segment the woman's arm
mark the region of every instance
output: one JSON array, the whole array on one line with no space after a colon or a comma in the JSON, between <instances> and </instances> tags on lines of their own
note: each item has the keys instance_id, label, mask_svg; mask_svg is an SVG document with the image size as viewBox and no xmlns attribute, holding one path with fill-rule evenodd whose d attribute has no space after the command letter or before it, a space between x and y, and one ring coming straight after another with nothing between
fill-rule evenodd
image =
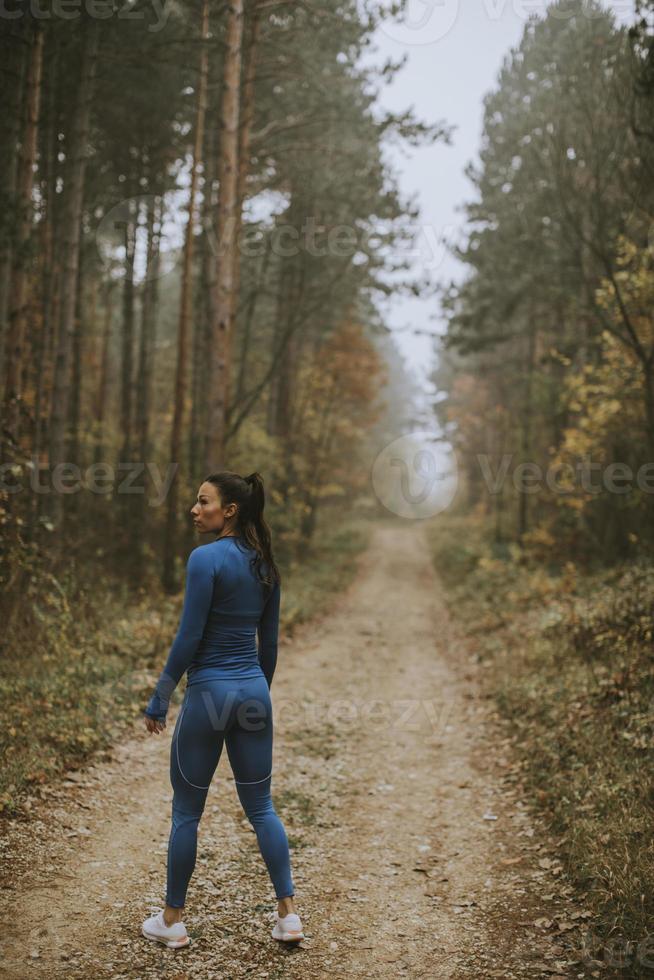
<instances>
[{"instance_id":1,"label":"woman's arm","mask_svg":"<svg viewBox=\"0 0 654 980\"><path fill-rule=\"evenodd\" d=\"M280 583L276 582L266 601L258 626L258 655L260 663L270 689L277 661L280 608Z\"/></svg>"},{"instance_id":2,"label":"woman's arm","mask_svg":"<svg viewBox=\"0 0 654 980\"><path fill-rule=\"evenodd\" d=\"M188 559L186 569L186 583L184 605L177 634L172 645L165 665L149 703L144 712L146 716L161 721L165 719L171 694L190 665L200 642L211 606L214 587L214 554L208 546L199 546L192 551Z\"/></svg>"}]
</instances>

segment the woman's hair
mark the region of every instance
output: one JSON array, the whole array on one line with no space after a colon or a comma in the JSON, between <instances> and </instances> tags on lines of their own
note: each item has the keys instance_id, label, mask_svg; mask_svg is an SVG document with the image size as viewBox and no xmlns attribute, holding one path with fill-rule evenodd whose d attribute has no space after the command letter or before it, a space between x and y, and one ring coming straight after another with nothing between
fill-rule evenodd
<instances>
[{"instance_id":1,"label":"woman's hair","mask_svg":"<svg viewBox=\"0 0 654 980\"><path fill-rule=\"evenodd\" d=\"M236 523L246 542L256 551L256 555L252 560L256 577L263 583L272 588L275 582L280 582L280 575L272 553L271 532L264 516L265 497L263 479L258 470L245 477L226 470L221 470L206 477L205 481L213 484L218 489L223 507L231 503L237 504Z\"/></svg>"}]
</instances>

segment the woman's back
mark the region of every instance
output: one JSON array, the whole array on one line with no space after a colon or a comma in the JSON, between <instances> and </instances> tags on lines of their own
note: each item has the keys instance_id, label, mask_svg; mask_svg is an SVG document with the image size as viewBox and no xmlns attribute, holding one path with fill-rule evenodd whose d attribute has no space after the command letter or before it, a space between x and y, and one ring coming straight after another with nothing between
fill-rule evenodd
<instances>
[{"instance_id":1,"label":"woman's back","mask_svg":"<svg viewBox=\"0 0 654 980\"><path fill-rule=\"evenodd\" d=\"M209 670L213 676L225 674L244 676L253 676L261 671L257 647L257 631L260 631L259 648L264 662L268 667L272 655L276 655L279 614L279 584L275 585L272 592L259 581L251 563L257 552L239 536L227 536L198 548L192 553L203 567L205 576L213 582L209 608L200 608L199 613L204 618L194 628L203 628L196 652L188 671L188 683L203 679Z\"/></svg>"},{"instance_id":2,"label":"woman's back","mask_svg":"<svg viewBox=\"0 0 654 980\"><path fill-rule=\"evenodd\" d=\"M255 570L250 563L256 553L241 537L226 536L192 550L187 562L185 597L178 631L146 712L152 718L165 718L170 697L185 671L188 686L210 677L247 678L264 675L270 688L276 664L280 605L280 586L277 582L266 596L266 586L257 579ZM258 651L255 639L257 633L259 638Z\"/></svg>"}]
</instances>

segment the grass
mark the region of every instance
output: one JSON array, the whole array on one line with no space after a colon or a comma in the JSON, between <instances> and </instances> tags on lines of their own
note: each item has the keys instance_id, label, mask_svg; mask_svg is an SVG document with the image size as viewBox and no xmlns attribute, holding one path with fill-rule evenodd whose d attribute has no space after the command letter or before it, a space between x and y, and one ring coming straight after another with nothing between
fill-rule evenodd
<instances>
[{"instance_id":1,"label":"grass","mask_svg":"<svg viewBox=\"0 0 654 980\"><path fill-rule=\"evenodd\" d=\"M101 757L142 713L164 662L178 626L184 589L174 599L162 593L155 577L137 593L96 566L88 574L92 588L72 576L60 581L45 570L33 575L18 617L13 618L11 634L5 639L0 680L0 708L4 723L0 731L0 813L7 817L21 814L41 785L95 757ZM367 546L368 526L363 522L319 534L304 560L283 569L280 633L289 633L298 624L321 612L356 574L356 556ZM173 703L182 701L184 680L173 694Z\"/></svg>"},{"instance_id":2,"label":"grass","mask_svg":"<svg viewBox=\"0 0 654 980\"><path fill-rule=\"evenodd\" d=\"M633 955L630 976L646 976L654 960L654 937L649 939L654 908L654 650L654 566L645 560L585 574L570 561L557 565L548 555L494 543L491 529L477 518L441 516L429 529L434 563L446 589L448 606L484 666L483 674L513 739L521 769L520 782L533 807L543 814L559 838L566 870L596 914L603 944L631 942L643 955Z\"/></svg>"}]
</instances>

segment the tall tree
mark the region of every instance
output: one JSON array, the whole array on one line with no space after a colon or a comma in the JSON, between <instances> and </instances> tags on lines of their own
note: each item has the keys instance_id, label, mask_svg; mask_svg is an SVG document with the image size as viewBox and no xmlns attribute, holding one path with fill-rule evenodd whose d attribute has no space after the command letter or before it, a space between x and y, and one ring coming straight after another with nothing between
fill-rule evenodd
<instances>
[{"instance_id":1,"label":"tall tree","mask_svg":"<svg viewBox=\"0 0 654 980\"><path fill-rule=\"evenodd\" d=\"M62 210L62 256L61 303L56 352L49 439L49 461L52 468L65 462L66 429L70 392L70 363L72 342L75 326L75 308L77 293L81 223L93 83L95 74L98 43L98 21L84 15L80 20L82 33L80 63L75 102L72 111L70 143L67 150L67 169L64 191L65 198ZM51 522L56 526L61 524L63 513L63 498L61 493L53 492L49 498Z\"/></svg>"},{"instance_id":2,"label":"tall tree","mask_svg":"<svg viewBox=\"0 0 654 980\"><path fill-rule=\"evenodd\" d=\"M243 0L230 0L227 11L224 61L223 66L218 173L219 195L216 235L218 248L216 281L212 315L210 359L213 379L207 424L205 469L207 473L213 469L224 466L227 411L230 401L230 380L232 364L232 342L231 331L235 284L236 266L239 260L238 245L238 194L241 75L244 12Z\"/></svg>"},{"instance_id":3,"label":"tall tree","mask_svg":"<svg viewBox=\"0 0 654 980\"><path fill-rule=\"evenodd\" d=\"M19 149L21 142L21 123L26 65L30 62L29 54L34 52L34 45L30 43L30 34L33 30L33 23L30 18L21 17L17 20L11 19L0 34L0 70L3 79L5 136L0 142L0 386L4 391L5 349L11 278L12 248L20 220L16 220L20 211L17 190L17 180L19 164ZM35 93L33 87L30 93L33 99Z\"/></svg>"},{"instance_id":4,"label":"tall tree","mask_svg":"<svg viewBox=\"0 0 654 980\"><path fill-rule=\"evenodd\" d=\"M27 315L28 253L33 231L33 211L32 196L41 93L41 82L44 36L42 27L38 21L32 21L31 28L30 52L26 80L26 113L22 135L18 185L18 200L19 216L16 239L14 247L9 305L9 326L7 338L7 357L3 414L4 418L5 435L17 446L19 437L23 396L23 378Z\"/></svg>"},{"instance_id":5,"label":"tall tree","mask_svg":"<svg viewBox=\"0 0 654 980\"><path fill-rule=\"evenodd\" d=\"M189 335L193 309L193 269L195 230L195 210L199 171L202 156L207 99L209 56L208 44L209 32L209 0L203 0L200 31L201 42L197 89L197 106L195 132L191 170L188 210L184 248L177 345L177 357L174 408L170 447L170 459L173 464L179 464L182 459L183 435L187 389ZM180 477L179 468L172 481L167 498L167 515L164 550L163 579L164 586L172 591L176 584L175 568L178 492Z\"/></svg>"}]
</instances>

